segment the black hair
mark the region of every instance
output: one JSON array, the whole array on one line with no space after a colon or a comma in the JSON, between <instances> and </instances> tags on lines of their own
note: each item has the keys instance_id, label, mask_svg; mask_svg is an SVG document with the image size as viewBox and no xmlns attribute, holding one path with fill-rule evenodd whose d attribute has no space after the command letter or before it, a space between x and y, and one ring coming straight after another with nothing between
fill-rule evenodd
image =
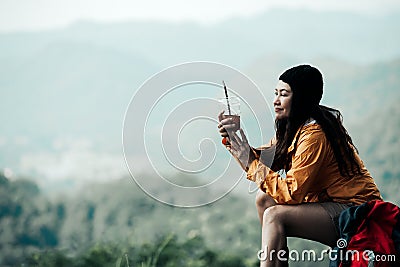
<instances>
[{"instance_id":1,"label":"black hair","mask_svg":"<svg viewBox=\"0 0 400 267\"><path fill-rule=\"evenodd\" d=\"M288 118L280 119L275 119L277 145L274 160L272 166L272 170L288 169L290 166L290 155L288 155L288 149L295 137L296 133L305 123L308 119L313 118L321 127L332 149L340 171L341 175L350 178L357 174L361 174L361 169L355 154L358 152L351 138L343 125L343 119L340 111L323 105L319 105L323 92L323 77L320 71L316 68L309 65L300 65L286 70L278 79L288 84L291 88L293 93L290 113Z\"/></svg>"}]
</instances>

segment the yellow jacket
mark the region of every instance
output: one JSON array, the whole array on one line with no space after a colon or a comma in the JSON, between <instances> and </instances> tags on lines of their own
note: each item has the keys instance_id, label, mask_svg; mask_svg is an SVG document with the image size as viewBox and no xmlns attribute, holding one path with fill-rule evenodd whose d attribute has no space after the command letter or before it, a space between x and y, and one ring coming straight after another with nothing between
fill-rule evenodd
<instances>
[{"instance_id":1,"label":"yellow jacket","mask_svg":"<svg viewBox=\"0 0 400 267\"><path fill-rule=\"evenodd\" d=\"M295 153L292 156L290 169L286 172L286 178L275 172L265 165L260 158L255 159L249 166L247 173L247 178L257 183L259 188L270 195L277 203L284 204L296 204L306 202L319 202L332 201L342 203L352 203L358 205L370 200L381 199L380 193L370 174L359 157L357 153L355 153L361 168L361 174L351 178L343 177L340 173L333 151L325 135L320 126L316 123L312 123L300 128L297 134L297 145L296 143L296 137L288 149L289 154L296 147ZM270 144L261 148L263 150L272 145L272 141Z\"/></svg>"}]
</instances>

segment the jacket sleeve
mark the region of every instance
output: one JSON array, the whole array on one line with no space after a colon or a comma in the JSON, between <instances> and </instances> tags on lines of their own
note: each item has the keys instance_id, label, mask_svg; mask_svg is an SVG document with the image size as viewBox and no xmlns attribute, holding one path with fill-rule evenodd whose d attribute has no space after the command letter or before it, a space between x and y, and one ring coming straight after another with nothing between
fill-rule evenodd
<instances>
[{"instance_id":1,"label":"jacket sleeve","mask_svg":"<svg viewBox=\"0 0 400 267\"><path fill-rule=\"evenodd\" d=\"M291 168L288 171L285 178L265 165L259 159L255 159L249 166L247 173L247 178L255 182L261 190L269 194L278 203L295 204L302 203L309 192L310 187L317 179L320 168L326 157L327 141L324 134L322 131L315 131L299 136L297 148L292 156ZM294 148L292 146L289 150Z\"/></svg>"}]
</instances>

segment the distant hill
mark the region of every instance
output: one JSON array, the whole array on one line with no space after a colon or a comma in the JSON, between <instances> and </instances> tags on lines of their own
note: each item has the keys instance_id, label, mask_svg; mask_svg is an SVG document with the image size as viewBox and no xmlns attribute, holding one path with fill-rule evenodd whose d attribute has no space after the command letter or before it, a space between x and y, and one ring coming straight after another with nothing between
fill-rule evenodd
<instances>
[{"instance_id":1,"label":"distant hill","mask_svg":"<svg viewBox=\"0 0 400 267\"><path fill-rule=\"evenodd\" d=\"M397 96L397 100L393 99L396 103L388 105L383 102L382 109L376 110L352 126L351 130L353 134L354 140L365 163L379 186L382 190L384 198L389 201L400 204L400 197L398 193L400 188L400 155L399 151L400 145L400 140L399 136L400 128L400 108L398 104L400 97Z\"/></svg>"},{"instance_id":2,"label":"distant hill","mask_svg":"<svg viewBox=\"0 0 400 267\"><path fill-rule=\"evenodd\" d=\"M0 51L7 51L3 57L7 58L28 56L50 43L71 41L81 43L88 43L111 48L133 55L144 55L149 61L162 66L167 66L181 61L202 60L219 61L239 67L243 67L261 55L268 53L282 53L307 59L317 56L326 56L348 60L352 62L366 62L385 61L400 55L398 48L400 37L392 33L399 32L399 14L393 14L389 16L365 16L353 13L333 12L315 12L307 10L277 10L268 11L257 16L249 18L234 18L214 25L204 26L193 23L169 23L153 21L135 21L122 23L106 24L93 23L86 21L81 21L62 30L45 31L36 33L19 33L1 34L0 39Z\"/></svg>"},{"instance_id":3,"label":"distant hill","mask_svg":"<svg viewBox=\"0 0 400 267\"><path fill-rule=\"evenodd\" d=\"M147 78L168 66L186 61L199 60L215 61L238 68L258 84L268 100L273 98L270 89L275 85L278 74L291 65L308 62L321 68L326 78L326 91L323 102L343 110L346 125L351 126L358 121L380 110L383 102L388 106L397 101L400 67L400 36L389 33L399 32L399 16L372 17L336 12L316 12L300 10L272 10L253 18L232 19L209 27L191 23L131 22L111 24L99 24L88 22L79 22L64 29L39 32L23 32L0 34L0 120L3 126L0 135L0 165L13 169L17 172L24 171L52 176L75 177L78 170L94 168L90 177L95 177L96 173L116 173L127 172L119 164L115 164L116 158L121 158L121 136L124 113L133 94ZM80 165L86 161L73 158L74 153L82 154L82 150L75 150L82 144L90 156L85 157L91 164ZM102 160L95 160L101 153L111 154L108 164L102 154ZM181 147L188 147L185 142L183 137ZM119 170L108 172L112 167ZM390 92L390 98L385 97Z\"/></svg>"},{"instance_id":4,"label":"distant hill","mask_svg":"<svg viewBox=\"0 0 400 267\"><path fill-rule=\"evenodd\" d=\"M272 54L261 57L247 68L245 72L249 74L261 88L264 94L272 101L273 96L273 92L279 76L284 70L291 66L306 63L313 65L319 68L324 76L324 94L321 103L330 106L338 108L343 114L345 123L349 125L357 123L368 115L379 111L397 103L400 96L399 84L400 80L400 59L396 59L386 62L382 62L364 65L359 65L346 61L329 58L317 57L309 61L302 61L298 58Z\"/></svg>"},{"instance_id":5,"label":"distant hill","mask_svg":"<svg viewBox=\"0 0 400 267\"><path fill-rule=\"evenodd\" d=\"M186 61L199 60L215 61L245 69L264 57L264 64L258 70L268 69L277 57L295 58L280 65L279 71L295 62L313 61L318 58L347 61L351 66L342 65L324 69L329 78L344 70L357 70L357 64L369 62L389 62L400 55L400 36L391 33L400 31L399 16L371 17L339 12L316 12L301 10L273 10L249 19L233 19L211 26L203 26L189 23L133 22L110 24L99 24L83 21L60 30L27 33L23 32L0 34L0 103L3 111L0 119L10 125L1 132L6 135L13 135L17 132L25 132L30 135L57 135L66 133L80 135L87 133L92 137L100 128L103 133L111 132L114 138L129 99L140 84L147 78L164 67ZM327 86L339 85L343 78L351 79L354 84L362 86L370 80L357 80L358 71L349 71ZM378 71L385 71L386 63L382 63ZM342 86L335 86L335 90L344 90ZM16 102L24 108L15 109ZM342 91L336 97L346 95ZM245 72L251 77L253 72ZM276 79L274 75L266 78Z\"/></svg>"},{"instance_id":6,"label":"distant hill","mask_svg":"<svg viewBox=\"0 0 400 267\"><path fill-rule=\"evenodd\" d=\"M98 241L139 243L151 240L156 236L174 232L184 240L199 236L204 238L210 248L218 247L252 262L259 246L260 231L254 207L254 195L248 196L247 182L243 181L234 191L219 201L200 209L179 209L164 205L147 196L130 180L125 178L128 174L122 152L122 125L125 112L132 96L145 80L168 66L193 60L214 61L233 66L255 81L267 99L272 102L273 89L281 72L290 66L301 63L309 63L320 68L325 77L325 91L323 103L340 109L344 116L344 121L362 157L386 199L399 203L400 171L398 166L399 158L400 44L400 14L383 17L369 17L348 13L274 10L253 18L232 19L212 26L203 26L191 23L131 22L111 24L80 22L64 29L38 32L23 32L0 34L0 169L7 167L7 178L0 173L0 248L0 261L15 263L34 251L56 248L73 253ZM212 142L197 143L202 137L210 137L220 152L212 163L220 169L229 159L229 154L222 148L216 127L211 130L201 127L189 129L189 134L181 137L180 147L174 152L183 154L189 150L195 155L212 151ZM135 164L145 172L147 166L142 164L146 155L133 148ZM173 199L185 197L163 188L160 192ZM85 187L73 195L67 190L88 183ZM306 245L295 240L292 244L303 248L314 247L315 243ZM158 151L153 152L156 162L167 157ZM193 179L183 179L186 185L199 181L195 178L202 178L200 173ZM157 186L159 177L142 176ZM157 136L147 141L161 149L157 143L161 138ZM20 172L36 181L32 183L21 178ZM266 134L272 134L272 126L267 129L258 129ZM242 173L233 161L232 172ZM203 91L197 90L195 96L202 96ZM183 181L178 175L174 181ZM248 140L254 141L251 132ZM172 173L179 172L173 167ZM225 173L227 179L233 178ZM211 175L205 179L216 178Z\"/></svg>"}]
</instances>

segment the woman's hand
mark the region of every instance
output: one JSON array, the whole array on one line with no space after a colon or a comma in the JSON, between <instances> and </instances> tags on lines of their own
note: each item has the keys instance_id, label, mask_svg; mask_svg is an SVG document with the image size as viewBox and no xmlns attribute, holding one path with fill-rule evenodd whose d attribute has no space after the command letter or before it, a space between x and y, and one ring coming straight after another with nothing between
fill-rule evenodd
<instances>
[{"instance_id":1,"label":"woman's hand","mask_svg":"<svg viewBox=\"0 0 400 267\"><path fill-rule=\"evenodd\" d=\"M220 134L225 140L227 142L223 143L227 149L238 162L243 169L247 172L249 164L256 158L249 144L246 136L244 132L241 128L239 129L240 137L235 131L231 130L237 127L233 122L231 118L225 118L222 111L218 116L220 122L218 126Z\"/></svg>"},{"instance_id":2,"label":"woman's hand","mask_svg":"<svg viewBox=\"0 0 400 267\"><path fill-rule=\"evenodd\" d=\"M234 130L238 129L238 125L236 125L232 118L233 117L226 117L223 115L224 111L221 111L218 116L219 122L220 122L218 126L220 134L223 138L227 138L225 139L229 140L229 134L233 132L234 132Z\"/></svg>"}]
</instances>

